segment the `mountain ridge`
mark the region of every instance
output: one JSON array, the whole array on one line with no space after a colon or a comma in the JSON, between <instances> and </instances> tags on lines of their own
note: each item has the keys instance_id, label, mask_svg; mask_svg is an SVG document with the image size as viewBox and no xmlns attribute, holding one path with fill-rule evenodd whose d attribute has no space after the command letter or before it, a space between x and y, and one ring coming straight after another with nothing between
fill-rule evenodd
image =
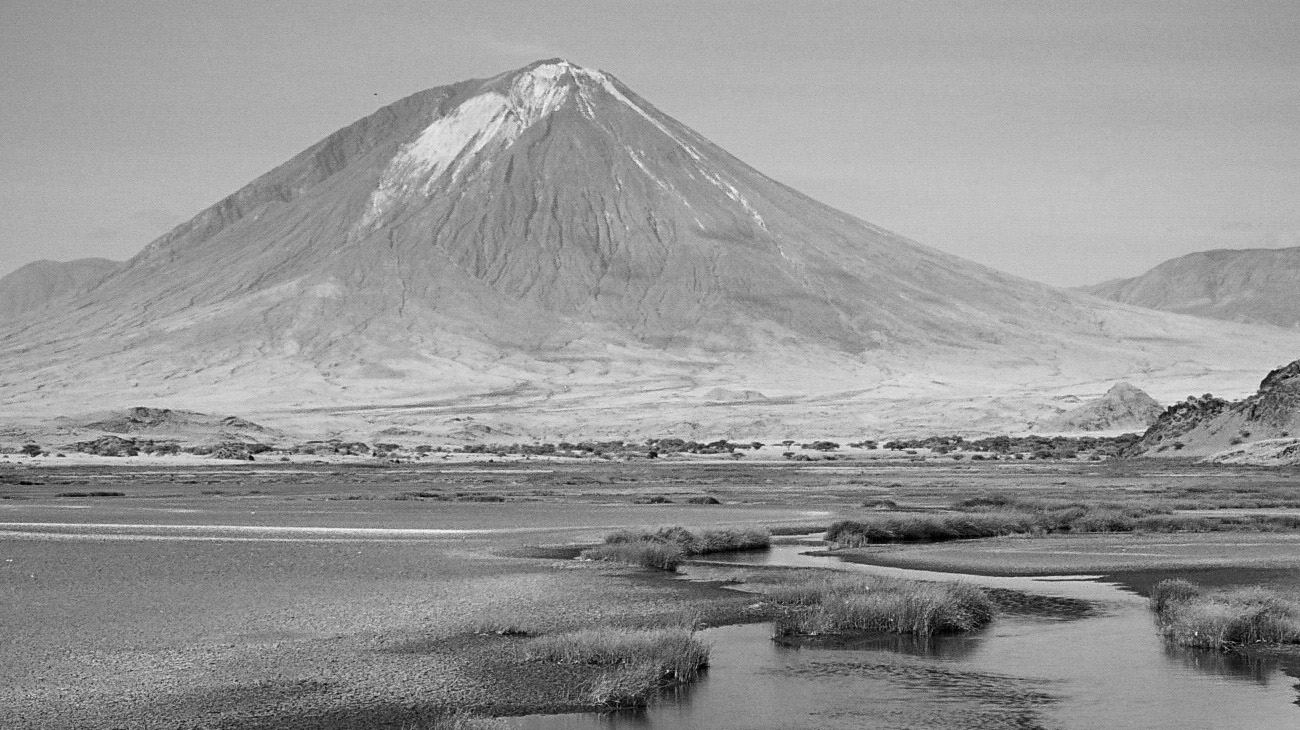
<instances>
[{"instance_id":1,"label":"mountain ridge","mask_svg":"<svg viewBox=\"0 0 1300 730\"><path fill-rule=\"evenodd\" d=\"M1240 322L1274 325L1293 329L1300 328L1300 298L1294 295L1300 288L1300 247L1276 249L1217 249L1189 254L1166 261L1137 277L1114 280L1076 289L1089 294L1114 301L1184 314Z\"/></svg>"}]
</instances>

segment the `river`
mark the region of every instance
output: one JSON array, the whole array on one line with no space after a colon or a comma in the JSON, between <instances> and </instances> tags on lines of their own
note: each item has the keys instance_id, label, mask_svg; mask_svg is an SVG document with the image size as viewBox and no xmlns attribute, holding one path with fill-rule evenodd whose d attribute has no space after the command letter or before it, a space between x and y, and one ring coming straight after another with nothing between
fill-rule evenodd
<instances>
[{"instance_id":1,"label":"river","mask_svg":"<svg viewBox=\"0 0 1300 730\"><path fill-rule=\"evenodd\" d=\"M721 563L824 567L923 579L959 579L989 587L1088 600L1096 609L1083 617L1001 614L989 628L971 635L925 639L875 635L851 641L786 645L773 641L771 624L720 627L700 632L712 648L711 666L702 680L637 712L514 717L511 726L521 730L619 729L667 730L715 728L719 730L870 728L1060 728L1064 730L1169 730L1300 727L1295 681L1276 660L1252 660L1172 647L1158 635L1144 599L1127 586L1089 576L1046 578L997 578L876 567L804 554L809 544L775 544L770 551L736 554ZM1296 576L1251 576L1251 580L1286 584Z\"/></svg>"}]
</instances>

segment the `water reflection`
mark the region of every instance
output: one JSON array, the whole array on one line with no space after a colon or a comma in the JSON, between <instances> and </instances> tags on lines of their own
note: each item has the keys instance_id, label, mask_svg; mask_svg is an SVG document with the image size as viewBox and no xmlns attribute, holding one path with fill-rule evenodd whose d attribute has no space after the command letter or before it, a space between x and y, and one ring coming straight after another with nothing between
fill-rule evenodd
<instances>
[{"instance_id":1,"label":"water reflection","mask_svg":"<svg viewBox=\"0 0 1300 730\"><path fill-rule=\"evenodd\" d=\"M1258 684L1265 685L1278 678L1279 663L1275 657L1255 657L1223 652L1183 648L1166 641L1164 647L1166 657L1171 661L1215 677L1240 681L1251 681Z\"/></svg>"},{"instance_id":2,"label":"water reflection","mask_svg":"<svg viewBox=\"0 0 1300 730\"><path fill-rule=\"evenodd\" d=\"M783 636L772 639L777 644L786 648L838 651L879 651L944 661L956 661L968 657L977 650L983 638L983 633L960 636L939 636L925 637L909 635L875 633L866 635L811 637Z\"/></svg>"}]
</instances>

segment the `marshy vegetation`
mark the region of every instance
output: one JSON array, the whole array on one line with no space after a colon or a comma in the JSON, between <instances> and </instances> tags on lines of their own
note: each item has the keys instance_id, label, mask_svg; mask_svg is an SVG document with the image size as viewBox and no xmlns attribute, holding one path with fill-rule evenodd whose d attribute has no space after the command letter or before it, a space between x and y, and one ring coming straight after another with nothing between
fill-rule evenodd
<instances>
[{"instance_id":1,"label":"marshy vegetation","mask_svg":"<svg viewBox=\"0 0 1300 730\"><path fill-rule=\"evenodd\" d=\"M1224 500L1234 506L1241 503L1258 504L1260 499L1240 500L1231 495L1203 495L1201 499L1172 501L1147 497L1098 499L1044 498L992 493L952 503L950 512L912 513L881 512L834 523L828 528L826 539L842 549L876 543L911 542L932 542L1023 534L1143 532L1208 532L1228 530L1290 530L1300 528L1300 515L1274 514L1236 514L1178 513L1180 509L1213 510ZM1267 500L1269 505L1292 506L1284 498L1277 496ZM880 508L878 499L869 506Z\"/></svg>"},{"instance_id":2,"label":"marshy vegetation","mask_svg":"<svg viewBox=\"0 0 1300 730\"><path fill-rule=\"evenodd\" d=\"M776 625L777 636L810 636L859 632L883 632L925 636L973 631L987 625L993 618L994 604L982 589L969 584L928 582L882 577L836 576L774 586L765 590L766 596L784 610Z\"/></svg>"},{"instance_id":3,"label":"marshy vegetation","mask_svg":"<svg viewBox=\"0 0 1300 730\"><path fill-rule=\"evenodd\" d=\"M1156 584L1151 591L1149 603L1156 616L1162 634L1178 645L1227 651L1238 651L1260 645L1300 645L1300 596L1286 595L1258 587L1217 590L1206 590L1185 580L1171 579Z\"/></svg>"},{"instance_id":4,"label":"marshy vegetation","mask_svg":"<svg viewBox=\"0 0 1300 730\"><path fill-rule=\"evenodd\" d=\"M530 640L525 651L527 660L600 667L604 670L585 691L584 703L595 707L644 707L654 695L664 689L694 681L708 665L709 648L697 638L693 629L675 627L654 629L592 628L561 634L543 636Z\"/></svg>"},{"instance_id":5,"label":"marshy vegetation","mask_svg":"<svg viewBox=\"0 0 1300 730\"><path fill-rule=\"evenodd\" d=\"M686 557L725 552L769 548L771 541L770 531L758 528L708 530L697 533L678 526L654 530L620 530L606 536L603 544L583 551L581 557L592 560L614 561L663 570L674 570Z\"/></svg>"}]
</instances>

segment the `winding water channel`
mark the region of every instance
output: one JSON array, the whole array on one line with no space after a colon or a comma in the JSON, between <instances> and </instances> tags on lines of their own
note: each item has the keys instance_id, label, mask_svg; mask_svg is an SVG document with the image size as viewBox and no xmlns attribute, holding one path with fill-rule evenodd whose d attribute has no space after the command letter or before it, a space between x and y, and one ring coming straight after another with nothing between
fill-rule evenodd
<instances>
[{"instance_id":1,"label":"winding water channel","mask_svg":"<svg viewBox=\"0 0 1300 730\"><path fill-rule=\"evenodd\" d=\"M1098 608L1082 618L1039 615L1001 615L991 627L974 635L928 639L873 636L854 641L790 646L773 642L771 624L722 627L701 632L713 649L708 675L693 686L636 713L578 714L513 718L511 724L520 730L572 730L588 728L637 728L645 730L807 728L1060 728L1068 730L1275 728L1300 727L1296 680L1275 660L1251 660L1169 646L1157 633L1144 599L1127 588L1092 577L1002 578L884 568L807 555L807 544L783 544L766 551L728 557L733 563L820 567L924 579L961 580L1040 595L1085 599ZM1252 582L1290 583L1295 575L1251 576Z\"/></svg>"}]
</instances>

